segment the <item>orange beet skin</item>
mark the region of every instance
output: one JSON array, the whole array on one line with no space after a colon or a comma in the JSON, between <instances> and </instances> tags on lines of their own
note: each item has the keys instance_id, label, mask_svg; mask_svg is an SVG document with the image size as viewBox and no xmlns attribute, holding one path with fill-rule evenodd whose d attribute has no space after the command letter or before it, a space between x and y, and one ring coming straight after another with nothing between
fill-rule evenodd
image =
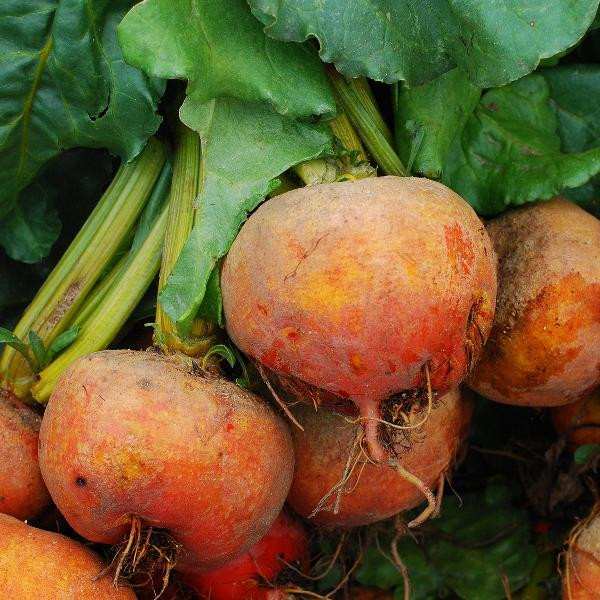
<instances>
[{"instance_id":1,"label":"orange beet skin","mask_svg":"<svg viewBox=\"0 0 600 600\"><path fill-rule=\"evenodd\" d=\"M65 599L88 600L135 600L136 596L130 589L123 587L115 588L110 574L96 579L106 566L100 557L78 542L60 535L35 528L7 515L0 514L0 597L12 600L61 600Z\"/></svg>"},{"instance_id":2,"label":"orange beet skin","mask_svg":"<svg viewBox=\"0 0 600 600\"><path fill-rule=\"evenodd\" d=\"M50 502L50 497L42 478L38 462L38 434L42 418L7 391L0 390L0 512L24 520L36 518Z\"/></svg>"},{"instance_id":3,"label":"orange beet skin","mask_svg":"<svg viewBox=\"0 0 600 600\"><path fill-rule=\"evenodd\" d=\"M309 568L309 557L308 538L303 526L299 521L282 512L264 537L247 552L228 564L212 571L200 574L191 573L185 574L185 582L196 590L202 598L209 598L213 600L285 600L289 598L284 586L278 586L277 577L289 564L306 573ZM286 584L285 580L278 583Z\"/></svg>"},{"instance_id":4,"label":"orange beet skin","mask_svg":"<svg viewBox=\"0 0 600 600\"><path fill-rule=\"evenodd\" d=\"M177 567L183 570L209 568L224 564L256 543L272 524L283 506L293 472L293 451L287 425L258 398L227 381L200 376L186 360L145 352L102 351L76 361L63 375L54 390L45 413L40 434L40 466L53 499L72 527L86 539L111 544L121 541L128 532L130 515L138 515L143 523L167 530L184 549Z\"/></svg>"},{"instance_id":5,"label":"orange beet skin","mask_svg":"<svg viewBox=\"0 0 600 600\"><path fill-rule=\"evenodd\" d=\"M469 204L444 185L424 179L405 177L385 177L301 188L278 196L263 204L244 225L225 260L221 279L227 330L238 347L274 372L295 378L353 401L364 417L381 417L381 404L391 395L426 387L425 366L429 366L433 391L443 393L461 383L476 360L492 325L496 293L495 255L485 229ZM368 440L372 458L384 459L372 421L367 421Z\"/></svg>"},{"instance_id":6,"label":"orange beet skin","mask_svg":"<svg viewBox=\"0 0 600 600\"><path fill-rule=\"evenodd\" d=\"M340 480L346 466L356 434L356 428L342 416L326 410L315 411L313 407L297 405L293 411L305 430L293 429L292 434L296 456L296 465L288 502L293 509L304 518L308 518L320 501ZM400 476L394 468L384 465L373 465L361 457L345 487L337 515L331 510L334 498L327 502L325 509L310 517L309 522L329 527L351 527L370 524L418 506L425 500L423 493L410 482ZM410 449L398 449L398 462L429 487L434 489L440 477L450 471L468 432L472 411L472 400L467 391L454 390L441 398L424 426L412 432ZM415 415L412 421L417 423L422 415Z\"/></svg>"},{"instance_id":7,"label":"orange beet skin","mask_svg":"<svg viewBox=\"0 0 600 600\"><path fill-rule=\"evenodd\" d=\"M473 388L491 400L514 405L551 407L572 403L600 384L600 221L574 204L560 198L511 210L489 222L487 228L498 256L499 274L499 289L494 325L480 362L474 370Z\"/></svg>"}]
</instances>

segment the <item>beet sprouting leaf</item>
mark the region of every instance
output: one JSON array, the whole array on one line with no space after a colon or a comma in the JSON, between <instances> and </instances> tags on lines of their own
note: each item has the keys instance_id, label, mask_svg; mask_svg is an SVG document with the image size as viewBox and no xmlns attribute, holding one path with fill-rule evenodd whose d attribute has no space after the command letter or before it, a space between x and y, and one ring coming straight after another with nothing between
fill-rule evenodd
<instances>
[{"instance_id":1,"label":"beet sprouting leaf","mask_svg":"<svg viewBox=\"0 0 600 600\"><path fill-rule=\"evenodd\" d=\"M0 218L12 220L14 227L4 227L0 240L11 256L32 262L47 254L60 230L49 206L41 203L38 211L27 201L18 211L20 194L49 160L66 149L79 146L104 148L128 161L138 154L160 123L155 110L164 88L163 83L124 63L116 37L116 24L131 4L131 0L91 0L85 3L77 0L4 0L0 5L0 87L2 91L0 102Z\"/></svg>"},{"instance_id":2,"label":"beet sprouting leaf","mask_svg":"<svg viewBox=\"0 0 600 600\"><path fill-rule=\"evenodd\" d=\"M431 178L440 178L452 141L460 133L477 104L482 90L471 83L465 73L457 69L453 69L428 83L410 88L403 85L398 89L395 112L396 141L400 158L406 163L414 151L413 172Z\"/></svg>"},{"instance_id":3,"label":"beet sprouting leaf","mask_svg":"<svg viewBox=\"0 0 600 600\"><path fill-rule=\"evenodd\" d=\"M585 464L593 457L600 453L600 444L587 444L577 448L574 454L574 462L579 465Z\"/></svg>"},{"instance_id":4,"label":"beet sprouting leaf","mask_svg":"<svg viewBox=\"0 0 600 600\"><path fill-rule=\"evenodd\" d=\"M77 337L80 331L80 327L74 327L63 332L52 341L45 354L44 361L40 364L43 368L50 363L57 355L71 345Z\"/></svg>"},{"instance_id":5,"label":"beet sprouting leaf","mask_svg":"<svg viewBox=\"0 0 600 600\"><path fill-rule=\"evenodd\" d=\"M29 352L28 345L6 328L0 327L0 344L5 344L13 348L19 352L33 365L35 364Z\"/></svg>"},{"instance_id":6,"label":"beet sprouting leaf","mask_svg":"<svg viewBox=\"0 0 600 600\"><path fill-rule=\"evenodd\" d=\"M504 87L490 90L484 94L461 134L453 143L444 172L444 182L462 196L481 214L495 214L509 206L552 197L563 189L583 185L600 170L600 145L582 152L566 152L561 149L561 139L558 133L558 118L551 101L551 87L543 76L536 73Z\"/></svg>"},{"instance_id":7,"label":"beet sprouting leaf","mask_svg":"<svg viewBox=\"0 0 600 600\"><path fill-rule=\"evenodd\" d=\"M455 67L464 71L475 84L481 87L499 86L523 76L535 69L541 58L552 56L571 46L582 37L594 19L599 0L503 0L492 2L477 0L409 0L402 2L393 0L248 0L254 14L265 26L266 33L276 39L299 42L314 36L320 45L321 58L327 62L333 62L340 72L352 77L362 75L390 83L404 79L411 85L420 85Z\"/></svg>"},{"instance_id":8,"label":"beet sprouting leaf","mask_svg":"<svg viewBox=\"0 0 600 600\"><path fill-rule=\"evenodd\" d=\"M161 290L159 301L170 318L185 329L191 322L201 306L209 279L218 260L226 254L247 214L255 208L273 188L273 181L278 175L297 163L333 153L332 136L326 127L306 123L278 114L265 104L222 98L199 104L188 98L181 110L181 118L187 126L198 131L202 140L203 181L200 195L196 201L199 212L199 219L183 249L165 287Z\"/></svg>"}]
</instances>

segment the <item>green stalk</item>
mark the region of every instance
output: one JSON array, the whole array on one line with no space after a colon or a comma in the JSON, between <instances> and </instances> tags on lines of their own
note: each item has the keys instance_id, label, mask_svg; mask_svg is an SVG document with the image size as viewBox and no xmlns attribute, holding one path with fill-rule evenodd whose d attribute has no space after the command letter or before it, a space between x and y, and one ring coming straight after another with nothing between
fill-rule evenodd
<instances>
[{"instance_id":1,"label":"green stalk","mask_svg":"<svg viewBox=\"0 0 600 600\"><path fill-rule=\"evenodd\" d=\"M113 287L126 263L129 256L126 254L119 260L111 270L90 293L81 309L71 323L71 327L85 327L87 322L94 313L108 292Z\"/></svg>"},{"instance_id":2,"label":"green stalk","mask_svg":"<svg viewBox=\"0 0 600 600\"><path fill-rule=\"evenodd\" d=\"M83 305L78 311L70 326L84 327L87 320L117 280L120 271L126 267L132 259L145 238L166 201L172 181L172 169L170 163L166 161L160 176L148 201L135 230L131 232L131 238L128 242L125 253L88 295Z\"/></svg>"},{"instance_id":3,"label":"green stalk","mask_svg":"<svg viewBox=\"0 0 600 600\"><path fill-rule=\"evenodd\" d=\"M372 100L372 96L364 88L364 84L355 84L354 87L341 75L333 68L328 68L329 76L338 100L341 106L356 129L365 145L383 172L388 175L397 175L401 176L406 174L406 169L390 143L391 135L387 126L382 128L383 121L375 104Z\"/></svg>"},{"instance_id":4,"label":"green stalk","mask_svg":"<svg viewBox=\"0 0 600 600\"><path fill-rule=\"evenodd\" d=\"M65 369L77 359L90 353L104 349L111 343L145 293L159 270L163 243L166 229L168 207L165 207L142 244L124 269L120 272L111 288L87 320L86 327L72 344L47 367L39 373L38 380L31 389L32 396L40 403L46 403L56 382Z\"/></svg>"},{"instance_id":5,"label":"green stalk","mask_svg":"<svg viewBox=\"0 0 600 600\"><path fill-rule=\"evenodd\" d=\"M327 122L327 124L333 133L341 142L345 149L357 152L357 161L367 161L368 159L361 140L349 120L345 112L341 112L339 116Z\"/></svg>"},{"instance_id":6,"label":"green stalk","mask_svg":"<svg viewBox=\"0 0 600 600\"><path fill-rule=\"evenodd\" d=\"M198 213L193 204L200 191L202 180L202 168L200 139L197 133L180 124L178 141L173 170L173 182L170 193L168 219L159 278L159 291L163 288L194 226ZM190 356L202 356L215 342L216 326L213 324L198 318L194 320L191 330L186 336L181 336L177 330L176 324L167 316L159 302L157 302L156 318L155 343L160 346L160 336L163 336L168 350L174 350Z\"/></svg>"},{"instance_id":7,"label":"green stalk","mask_svg":"<svg viewBox=\"0 0 600 600\"><path fill-rule=\"evenodd\" d=\"M382 116L378 108L377 103L370 85L365 77L360 77L351 79L347 82L354 92L358 100L369 116L369 117L388 142L390 146L394 147L394 136Z\"/></svg>"},{"instance_id":8,"label":"green stalk","mask_svg":"<svg viewBox=\"0 0 600 600\"><path fill-rule=\"evenodd\" d=\"M27 339L30 330L36 332L47 347L59 334L65 330L90 292L129 236L154 186L163 166L166 157L164 146L152 138L143 152L131 163L122 165L109 187L59 262L40 289L13 331L20 339ZM11 348L6 347L0 361L0 373L5 385L15 388L15 392L22 396L27 390L27 380L33 376L31 367L23 357Z\"/></svg>"}]
</instances>

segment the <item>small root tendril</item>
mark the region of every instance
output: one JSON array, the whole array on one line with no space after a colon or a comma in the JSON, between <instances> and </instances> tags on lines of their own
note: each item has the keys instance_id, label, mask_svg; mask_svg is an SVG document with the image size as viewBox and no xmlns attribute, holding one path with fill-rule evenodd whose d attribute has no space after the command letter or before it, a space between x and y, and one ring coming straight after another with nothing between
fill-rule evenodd
<instances>
[{"instance_id":1,"label":"small root tendril","mask_svg":"<svg viewBox=\"0 0 600 600\"><path fill-rule=\"evenodd\" d=\"M101 578L109 572L113 572L113 585L118 587L123 578L130 580L141 575L147 576L149 582L153 582L158 575L162 581L160 590L155 595L155 600L161 597L169 585L170 575L181 553L181 546L166 531L143 525L139 516L133 515L129 516L130 528L128 536L123 542L115 547L115 555L109 564L95 579Z\"/></svg>"},{"instance_id":2,"label":"small root tendril","mask_svg":"<svg viewBox=\"0 0 600 600\"><path fill-rule=\"evenodd\" d=\"M437 502L433 493L423 481L408 471L399 463L395 466L399 475L411 483L421 491L427 500L428 506L414 519L408 523L408 528L413 528L419 526L431 516L435 514L437 510Z\"/></svg>"}]
</instances>

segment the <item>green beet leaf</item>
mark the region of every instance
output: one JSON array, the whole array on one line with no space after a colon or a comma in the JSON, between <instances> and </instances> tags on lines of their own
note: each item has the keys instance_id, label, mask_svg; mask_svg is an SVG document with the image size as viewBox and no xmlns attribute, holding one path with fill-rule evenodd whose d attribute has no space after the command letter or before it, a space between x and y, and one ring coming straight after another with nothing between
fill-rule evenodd
<instances>
[{"instance_id":1,"label":"green beet leaf","mask_svg":"<svg viewBox=\"0 0 600 600\"><path fill-rule=\"evenodd\" d=\"M565 188L573 188L584 184L600 171L600 146L581 152L563 152L558 132L558 117L551 103L551 89L545 78L537 72L501 88L489 90L483 97L461 133L453 142L444 171L444 182L462 196L481 214L496 214L510 205L517 205L540 199L548 199Z\"/></svg>"},{"instance_id":2,"label":"green beet leaf","mask_svg":"<svg viewBox=\"0 0 600 600\"><path fill-rule=\"evenodd\" d=\"M0 5L0 87L3 91L0 101L0 219L13 211L9 219L13 224L10 243L5 231L0 240L12 256L29 261L38 260L48 252L59 231L56 220L48 206L41 203L35 217L25 226L23 215L33 216L35 205L27 204L18 211L20 193L51 158L69 148L81 146L105 148L126 160L133 158L144 146L148 137L155 132L160 122L155 110L164 89L164 83L149 78L137 69L124 63L116 36L116 24L131 5L131 0L90 0L84 3L78 0L4 0Z\"/></svg>"},{"instance_id":3,"label":"green beet leaf","mask_svg":"<svg viewBox=\"0 0 600 600\"><path fill-rule=\"evenodd\" d=\"M600 453L600 444L587 444L577 448L574 454L574 462L579 465L585 464L593 457Z\"/></svg>"},{"instance_id":4,"label":"green beet leaf","mask_svg":"<svg viewBox=\"0 0 600 600\"><path fill-rule=\"evenodd\" d=\"M501 481L489 482L484 494L465 494L460 501L454 496L445 497L442 509L442 518L432 522L432 526L441 532L430 550L431 562L446 584L463 600L504 600L506 594L502 581L502 576L506 577L513 592L524 586L528 581L537 557L534 546L530 542L530 523L527 511L515 508L510 497L510 491Z\"/></svg>"},{"instance_id":5,"label":"green beet leaf","mask_svg":"<svg viewBox=\"0 0 600 600\"><path fill-rule=\"evenodd\" d=\"M539 71L550 85L551 103L556 111L558 119L558 131L564 152L578 152L585 151L600 145L600 65L566 65Z\"/></svg>"},{"instance_id":6,"label":"green beet leaf","mask_svg":"<svg viewBox=\"0 0 600 600\"><path fill-rule=\"evenodd\" d=\"M47 186L48 181L42 177L31 184L20 193L19 200L11 212L4 217L0 218L0 244L4 247L6 252L12 259L27 263L37 263L49 254L61 231L61 221L55 206L56 194L54 189Z\"/></svg>"},{"instance_id":7,"label":"green beet leaf","mask_svg":"<svg viewBox=\"0 0 600 600\"><path fill-rule=\"evenodd\" d=\"M597 175L584 185L577 188L563 190L562 194L566 197L600 219L600 176Z\"/></svg>"},{"instance_id":8,"label":"green beet leaf","mask_svg":"<svg viewBox=\"0 0 600 600\"><path fill-rule=\"evenodd\" d=\"M167 314L183 332L188 330L202 303L210 276L219 259L226 254L247 214L256 208L277 182L273 183L274 178L295 164L334 153L332 135L324 125L314 125L298 121L278 113L265 103L250 103L229 98L219 98L202 104L188 98L180 111L181 120L189 127L199 132L202 142L203 179L201 192L196 202L199 213L198 220L165 286L161 291L159 301ZM203 314L212 314L208 307Z\"/></svg>"},{"instance_id":9,"label":"green beet leaf","mask_svg":"<svg viewBox=\"0 0 600 600\"><path fill-rule=\"evenodd\" d=\"M187 94L197 102L205 102L217 97L232 97L253 102L261 101L271 103L279 113L295 117L335 112L335 103L323 69L316 54L308 46L282 43L265 36L259 23L252 16L244 0L147 0L135 7L126 15L119 27L119 37L126 61L154 75L169 78L184 78L188 80Z\"/></svg>"},{"instance_id":10,"label":"green beet leaf","mask_svg":"<svg viewBox=\"0 0 600 600\"><path fill-rule=\"evenodd\" d=\"M456 596L464 600L504 600L506 595L502 580L504 575L514 593L528 583L537 558L535 547L530 542L531 525L526 511L515 507L511 488L500 478L491 478L483 491L464 495L461 500L451 495L446 495L443 500L440 518L425 523L420 529L419 544L409 537L400 538L397 546L398 554L409 572L412 600L432 600ZM372 546L367 548L364 560L354 577L361 584L394 590L394 598L404 598L404 583L401 574L389 558L391 535L383 533L379 538L379 550Z\"/></svg>"},{"instance_id":11,"label":"green beet leaf","mask_svg":"<svg viewBox=\"0 0 600 600\"><path fill-rule=\"evenodd\" d=\"M412 172L431 178L440 178L452 142L457 134L461 132L469 117L477 105L481 92L480 88L472 84L465 73L456 68L427 83L410 89L404 85L399 88L395 110L396 143L400 158L407 164L412 153L414 156Z\"/></svg>"},{"instance_id":12,"label":"green beet leaf","mask_svg":"<svg viewBox=\"0 0 600 600\"><path fill-rule=\"evenodd\" d=\"M600 67L596 65L569 65L540 71L551 87L551 103L556 109L558 120L558 133L561 139L563 152L579 152L588 150L600 145ZM590 212L600 217L600 177L596 176L579 188L563 190L563 194Z\"/></svg>"},{"instance_id":13,"label":"green beet leaf","mask_svg":"<svg viewBox=\"0 0 600 600\"><path fill-rule=\"evenodd\" d=\"M446 589L442 576L436 571L429 561L423 547L415 543L412 539L404 538L397 543L398 553L407 569L410 578L411 600L437 600ZM366 551L364 560L356 574L355 579L363 585L378 587L384 589L394 589L394 597L400 599L404 597L404 584L402 576L397 567L377 549L369 546ZM389 549L383 549L389 554Z\"/></svg>"},{"instance_id":14,"label":"green beet leaf","mask_svg":"<svg viewBox=\"0 0 600 600\"><path fill-rule=\"evenodd\" d=\"M395 0L254 0L248 0L254 14L265 26L265 32L276 39L299 42L313 36L319 41L322 60L334 63L340 72L352 77L362 75L390 83L403 79L410 85L420 85L455 67L464 71L475 84L481 87L499 86L523 76L535 69L541 58L550 57L571 46L582 37L594 19L599 0L546 0L505 0L483 2L479 0L408 0L402 3Z\"/></svg>"},{"instance_id":15,"label":"green beet leaf","mask_svg":"<svg viewBox=\"0 0 600 600\"><path fill-rule=\"evenodd\" d=\"M74 327L63 332L53 340L46 352L42 366L46 366L61 352L71 345L77 337L80 331L80 327Z\"/></svg>"}]
</instances>

